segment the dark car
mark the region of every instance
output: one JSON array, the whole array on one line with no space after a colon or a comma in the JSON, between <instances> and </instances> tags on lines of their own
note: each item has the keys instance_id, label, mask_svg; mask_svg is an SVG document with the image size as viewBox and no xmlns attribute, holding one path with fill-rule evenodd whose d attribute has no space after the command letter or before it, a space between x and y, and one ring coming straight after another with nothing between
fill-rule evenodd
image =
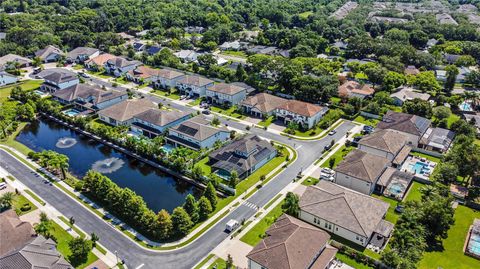
<instances>
[{"instance_id":1,"label":"dark car","mask_svg":"<svg viewBox=\"0 0 480 269\"><path fill-rule=\"evenodd\" d=\"M209 115L211 113L210 110L206 109L202 111L202 114Z\"/></svg>"},{"instance_id":2,"label":"dark car","mask_svg":"<svg viewBox=\"0 0 480 269\"><path fill-rule=\"evenodd\" d=\"M399 213L403 213L404 209L404 206L402 205L397 205L395 208L395 212Z\"/></svg>"}]
</instances>

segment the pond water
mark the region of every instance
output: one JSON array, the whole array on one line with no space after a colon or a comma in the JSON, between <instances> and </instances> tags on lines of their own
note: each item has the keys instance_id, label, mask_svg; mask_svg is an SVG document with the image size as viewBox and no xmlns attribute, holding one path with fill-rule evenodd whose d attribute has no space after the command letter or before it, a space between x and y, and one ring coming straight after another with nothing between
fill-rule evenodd
<instances>
[{"instance_id":1,"label":"pond water","mask_svg":"<svg viewBox=\"0 0 480 269\"><path fill-rule=\"evenodd\" d=\"M121 187L127 187L134 191L139 195L143 197L149 208L157 212L162 209L167 209L170 213L176 207L182 205L186 196L191 193L198 197L201 191L190 184L172 177L149 165L139 161L115 150L110 147L90 139L54 122L45 119L41 119L29 125L17 136L16 140L24 144L35 151L52 150L68 156L71 173L80 178L83 177L88 170L94 169L104 174ZM69 146L64 145L71 140Z\"/></svg>"}]
</instances>

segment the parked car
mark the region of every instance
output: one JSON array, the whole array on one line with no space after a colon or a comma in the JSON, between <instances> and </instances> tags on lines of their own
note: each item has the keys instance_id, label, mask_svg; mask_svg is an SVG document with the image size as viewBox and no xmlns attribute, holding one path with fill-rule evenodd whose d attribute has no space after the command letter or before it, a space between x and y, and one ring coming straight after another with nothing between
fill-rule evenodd
<instances>
[{"instance_id":1,"label":"parked car","mask_svg":"<svg viewBox=\"0 0 480 269\"><path fill-rule=\"evenodd\" d=\"M397 205L395 208L395 212L399 213L403 213L404 209L404 206L402 205Z\"/></svg>"},{"instance_id":2,"label":"parked car","mask_svg":"<svg viewBox=\"0 0 480 269\"><path fill-rule=\"evenodd\" d=\"M366 125L363 127L363 131L362 132L366 134L369 134L373 132L374 131L374 127L372 126Z\"/></svg>"},{"instance_id":3,"label":"parked car","mask_svg":"<svg viewBox=\"0 0 480 269\"><path fill-rule=\"evenodd\" d=\"M81 77L85 78L89 78L91 77L87 74L83 72L80 72L78 73Z\"/></svg>"},{"instance_id":4,"label":"parked car","mask_svg":"<svg viewBox=\"0 0 480 269\"><path fill-rule=\"evenodd\" d=\"M183 100L187 98L187 96L185 95L181 95L180 98L180 100Z\"/></svg>"},{"instance_id":5,"label":"parked car","mask_svg":"<svg viewBox=\"0 0 480 269\"><path fill-rule=\"evenodd\" d=\"M333 130L329 132L329 134L330 136L336 134L336 130Z\"/></svg>"},{"instance_id":6,"label":"parked car","mask_svg":"<svg viewBox=\"0 0 480 269\"><path fill-rule=\"evenodd\" d=\"M33 73L32 71L33 74L37 74L41 72L42 71L41 68L37 68L33 69Z\"/></svg>"},{"instance_id":7,"label":"parked car","mask_svg":"<svg viewBox=\"0 0 480 269\"><path fill-rule=\"evenodd\" d=\"M335 171L329 168L322 168L321 171L321 173L333 175L335 174Z\"/></svg>"},{"instance_id":8,"label":"parked car","mask_svg":"<svg viewBox=\"0 0 480 269\"><path fill-rule=\"evenodd\" d=\"M329 174L321 173L320 175L320 179L325 180L332 182L333 182L335 178L333 178L335 177Z\"/></svg>"},{"instance_id":9,"label":"parked car","mask_svg":"<svg viewBox=\"0 0 480 269\"><path fill-rule=\"evenodd\" d=\"M6 188L7 188L7 184L5 182L1 182L0 185L0 190L2 190Z\"/></svg>"},{"instance_id":10,"label":"parked car","mask_svg":"<svg viewBox=\"0 0 480 269\"><path fill-rule=\"evenodd\" d=\"M231 219L227 222L225 230L228 233L230 233L236 229L240 226L239 222L233 219Z\"/></svg>"},{"instance_id":11,"label":"parked car","mask_svg":"<svg viewBox=\"0 0 480 269\"><path fill-rule=\"evenodd\" d=\"M210 110L206 109L202 111L202 114L209 115L211 113Z\"/></svg>"}]
</instances>

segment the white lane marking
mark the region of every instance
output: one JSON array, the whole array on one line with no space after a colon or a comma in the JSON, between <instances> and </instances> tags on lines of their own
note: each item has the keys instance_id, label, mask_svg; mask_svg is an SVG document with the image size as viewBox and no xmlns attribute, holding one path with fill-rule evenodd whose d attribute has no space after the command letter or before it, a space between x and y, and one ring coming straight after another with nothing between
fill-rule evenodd
<instances>
[{"instance_id":1,"label":"white lane marking","mask_svg":"<svg viewBox=\"0 0 480 269\"><path fill-rule=\"evenodd\" d=\"M303 145L300 145L295 148L296 150L300 149Z\"/></svg>"},{"instance_id":2,"label":"white lane marking","mask_svg":"<svg viewBox=\"0 0 480 269\"><path fill-rule=\"evenodd\" d=\"M143 267L145 265L143 262L142 264L135 268L135 269L139 269Z\"/></svg>"}]
</instances>

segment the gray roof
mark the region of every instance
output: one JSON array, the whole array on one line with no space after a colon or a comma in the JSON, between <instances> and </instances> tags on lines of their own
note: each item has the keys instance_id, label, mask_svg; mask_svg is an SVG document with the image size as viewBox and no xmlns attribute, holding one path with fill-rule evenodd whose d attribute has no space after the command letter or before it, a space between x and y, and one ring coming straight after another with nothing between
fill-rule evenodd
<instances>
[{"instance_id":1,"label":"gray roof","mask_svg":"<svg viewBox=\"0 0 480 269\"><path fill-rule=\"evenodd\" d=\"M301 211L307 212L313 215L358 234L366 237L370 237L384 217L390 205L383 201L348 189L322 179L317 185L307 187L300 199L299 204Z\"/></svg>"},{"instance_id":2,"label":"gray roof","mask_svg":"<svg viewBox=\"0 0 480 269\"><path fill-rule=\"evenodd\" d=\"M419 136L422 136L425 132L431 125L431 121L423 117L418 116L410 114L391 111L388 111L384 116L382 120L377 124L376 129L391 129Z\"/></svg>"},{"instance_id":3,"label":"gray roof","mask_svg":"<svg viewBox=\"0 0 480 269\"><path fill-rule=\"evenodd\" d=\"M94 105L114 99L120 96L126 95L128 94L117 91L111 90L103 90L87 84L77 84L60 91L56 91L56 92L52 94L53 96L66 101L70 102L80 98L84 99L84 100L92 98L92 102Z\"/></svg>"},{"instance_id":4,"label":"gray roof","mask_svg":"<svg viewBox=\"0 0 480 269\"><path fill-rule=\"evenodd\" d=\"M85 47L78 47L67 53L67 58L73 59L77 59L79 55L85 55L89 57L94 54L98 52L99 52L99 50L95 48Z\"/></svg>"},{"instance_id":5,"label":"gray roof","mask_svg":"<svg viewBox=\"0 0 480 269\"><path fill-rule=\"evenodd\" d=\"M65 69L59 68L55 68L51 69L48 69L44 70L38 74L38 76L46 80L48 80L58 84L61 83L73 80L78 79L78 78L77 74L71 71Z\"/></svg>"},{"instance_id":6,"label":"gray roof","mask_svg":"<svg viewBox=\"0 0 480 269\"><path fill-rule=\"evenodd\" d=\"M420 142L422 144L434 147L434 148L438 148L442 150L447 150L450 146L455 136L454 132L447 129L439 128L429 128L425 133L421 139Z\"/></svg>"},{"instance_id":7,"label":"gray roof","mask_svg":"<svg viewBox=\"0 0 480 269\"><path fill-rule=\"evenodd\" d=\"M286 269L310 268L313 261L321 260L323 264L315 264L320 268L324 268L331 260L336 252L336 249L330 247L327 243L330 237L328 233L296 218L283 214L270 227L266 232L266 237L259 243L247 254L247 258L251 259L265 268ZM320 249L322 252L318 255ZM334 250L332 253L330 249Z\"/></svg>"},{"instance_id":8,"label":"gray roof","mask_svg":"<svg viewBox=\"0 0 480 269\"><path fill-rule=\"evenodd\" d=\"M390 97L395 98L397 98L403 102L408 100L412 100L416 98L426 101L430 99L430 94L426 93L416 92L413 88L407 87L403 87L398 91L396 92L391 94Z\"/></svg>"},{"instance_id":9,"label":"gray roof","mask_svg":"<svg viewBox=\"0 0 480 269\"><path fill-rule=\"evenodd\" d=\"M165 126L173 122L186 116L190 115L191 114L187 112L174 110L174 111L161 110L156 108L151 108L134 116L134 118L139 119L143 121L151 123L158 126Z\"/></svg>"},{"instance_id":10,"label":"gray roof","mask_svg":"<svg viewBox=\"0 0 480 269\"><path fill-rule=\"evenodd\" d=\"M222 83L218 83L211 86L206 90L213 91L219 93L230 95L234 95L238 93L246 90L245 88L232 84Z\"/></svg>"},{"instance_id":11,"label":"gray roof","mask_svg":"<svg viewBox=\"0 0 480 269\"><path fill-rule=\"evenodd\" d=\"M111 106L100 111L99 114L114 119L118 121L124 121L129 120L135 116L157 106L149 100L145 98L141 99L132 99L126 100Z\"/></svg>"},{"instance_id":12,"label":"gray roof","mask_svg":"<svg viewBox=\"0 0 480 269\"><path fill-rule=\"evenodd\" d=\"M454 20L450 14L446 13L441 13L443 14L436 14L436 19L438 23L443 24L447 24L458 25L458 23Z\"/></svg>"},{"instance_id":13,"label":"gray roof","mask_svg":"<svg viewBox=\"0 0 480 269\"><path fill-rule=\"evenodd\" d=\"M392 167L388 167L381 176L377 184L385 187L389 185L392 180L399 181L405 181L409 183L413 179L413 175L409 173L404 172Z\"/></svg>"},{"instance_id":14,"label":"gray roof","mask_svg":"<svg viewBox=\"0 0 480 269\"><path fill-rule=\"evenodd\" d=\"M30 64L32 61L29 59L18 55L12 54L8 54L1 57L0 58L0 66L12 62L16 62L22 65Z\"/></svg>"},{"instance_id":15,"label":"gray roof","mask_svg":"<svg viewBox=\"0 0 480 269\"><path fill-rule=\"evenodd\" d=\"M160 77L166 79L172 79L180 77L185 75L185 74L174 70L168 69L160 69L157 74L159 78Z\"/></svg>"},{"instance_id":16,"label":"gray roof","mask_svg":"<svg viewBox=\"0 0 480 269\"><path fill-rule=\"evenodd\" d=\"M227 128L223 127L217 128L212 126L209 121L205 119L206 118L200 115L183 122L177 126L170 128L172 130L185 136L190 137L198 141L203 141L212 136L220 132L229 132Z\"/></svg>"},{"instance_id":17,"label":"gray roof","mask_svg":"<svg viewBox=\"0 0 480 269\"><path fill-rule=\"evenodd\" d=\"M43 60L47 58L50 54L56 54L61 55L64 53L60 49L54 46L50 45L48 45L48 46L35 52L35 56L38 57Z\"/></svg>"},{"instance_id":18,"label":"gray roof","mask_svg":"<svg viewBox=\"0 0 480 269\"><path fill-rule=\"evenodd\" d=\"M178 80L178 84L179 83L187 85L192 85L197 87L201 87L205 86L214 82L214 81L211 80L204 77L199 76L195 75L187 75L182 78Z\"/></svg>"},{"instance_id":19,"label":"gray roof","mask_svg":"<svg viewBox=\"0 0 480 269\"><path fill-rule=\"evenodd\" d=\"M6 37L6 33L4 32L0 32L0 40L7 38Z\"/></svg>"},{"instance_id":20,"label":"gray roof","mask_svg":"<svg viewBox=\"0 0 480 269\"><path fill-rule=\"evenodd\" d=\"M7 255L0 258L0 269L35 269L39 268L52 269L73 269L74 267L68 263L56 249L56 243L50 239L46 239L40 235L31 242L18 251Z\"/></svg>"},{"instance_id":21,"label":"gray roof","mask_svg":"<svg viewBox=\"0 0 480 269\"><path fill-rule=\"evenodd\" d=\"M407 142L408 140L407 136L402 134L397 131L387 129L385 130L380 130L362 138L359 142L359 145L363 145L390 153L391 153L395 156L400 150Z\"/></svg>"},{"instance_id":22,"label":"gray roof","mask_svg":"<svg viewBox=\"0 0 480 269\"><path fill-rule=\"evenodd\" d=\"M130 61L122 57L115 57L115 58L107 60L106 64L111 65L117 68L121 68L132 65L139 65L143 64L141 62L136 60Z\"/></svg>"},{"instance_id":23,"label":"gray roof","mask_svg":"<svg viewBox=\"0 0 480 269\"><path fill-rule=\"evenodd\" d=\"M337 166L335 169L336 172L351 176L364 181L372 183L376 183L377 180L383 172L388 165L389 167L390 161L386 158L375 155L356 149L348 154Z\"/></svg>"},{"instance_id":24,"label":"gray roof","mask_svg":"<svg viewBox=\"0 0 480 269\"><path fill-rule=\"evenodd\" d=\"M240 175L249 170L276 150L270 143L255 135L250 134L225 146L210 153L209 158L215 162L212 167L230 172L234 170Z\"/></svg>"}]
</instances>

